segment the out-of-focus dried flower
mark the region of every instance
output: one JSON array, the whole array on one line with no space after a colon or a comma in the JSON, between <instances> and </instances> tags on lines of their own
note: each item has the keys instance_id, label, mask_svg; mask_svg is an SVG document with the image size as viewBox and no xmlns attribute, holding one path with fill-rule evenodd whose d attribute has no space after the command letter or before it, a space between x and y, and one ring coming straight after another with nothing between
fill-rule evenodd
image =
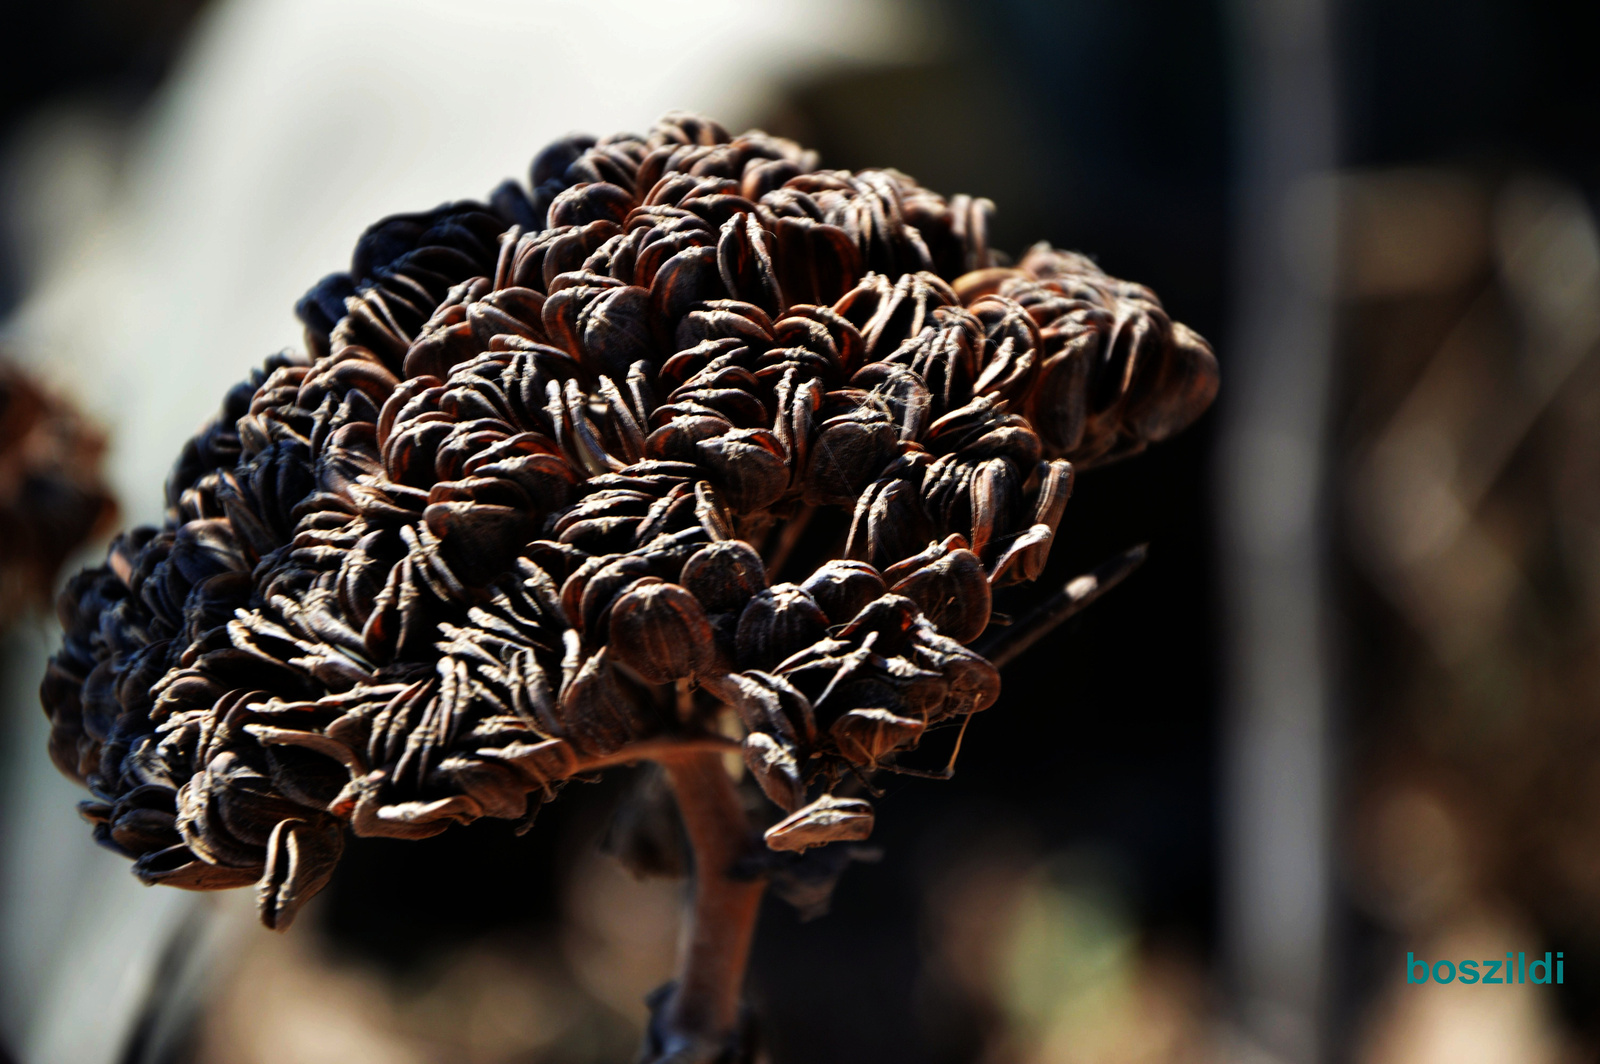
<instances>
[{"instance_id":1,"label":"out-of-focus dried flower","mask_svg":"<svg viewBox=\"0 0 1600 1064\"><path fill-rule=\"evenodd\" d=\"M66 402L48 394L19 369L0 363L0 630L6 627L26 609L47 606L62 562L94 536L107 530L116 517L116 507L100 476L105 439Z\"/></svg>"},{"instance_id":2,"label":"out-of-focus dried flower","mask_svg":"<svg viewBox=\"0 0 1600 1064\"><path fill-rule=\"evenodd\" d=\"M1132 453L1193 421L1213 398L1217 364L1203 340L1168 318L1149 290L1109 277L1086 258L1037 245L1014 267L998 266L987 244L989 201L935 196L898 171L822 171L813 152L757 131L735 137L697 116L669 115L646 137L566 138L534 159L530 190L508 181L489 198L381 220L358 240L349 271L324 278L299 304L309 355L278 355L228 396L221 414L187 446L169 483L166 524L124 533L104 566L79 575L61 601L66 639L43 684L56 762L94 793L83 808L100 841L130 856L142 880L205 890L255 882L263 921L280 929L331 874L345 831L417 839L484 816L523 820L570 777L618 762L659 759L672 780L695 853L701 910L736 930L703 956L742 957L759 887L705 884L741 859L751 827L728 797L718 755L735 720L750 775L786 817L765 832L769 850L791 852L867 837L874 817L867 800L835 790L893 762L931 727L989 707L1000 693L996 667L966 646L989 626L991 589L1039 576L1078 468ZM829 507L847 514L848 535L813 572L783 565L813 514ZM679 1002L656 1033L732 1029Z\"/></svg>"}]
</instances>

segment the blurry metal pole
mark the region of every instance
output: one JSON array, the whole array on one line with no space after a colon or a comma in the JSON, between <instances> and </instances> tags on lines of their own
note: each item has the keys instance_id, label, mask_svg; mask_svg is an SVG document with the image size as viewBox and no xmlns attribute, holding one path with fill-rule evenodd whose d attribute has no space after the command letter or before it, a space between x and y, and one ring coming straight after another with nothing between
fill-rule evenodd
<instances>
[{"instance_id":1,"label":"blurry metal pole","mask_svg":"<svg viewBox=\"0 0 1600 1064\"><path fill-rule=\"evenodd\" d=\"M1334 102L1328 0L1231 0L1236 120L1234 313L1223 365L1224 426L1219 468L1224 576L1229 612L1228 706L1224 732L1223 936L1236 1036L1233 1058L1310 1064L1327 1056L1322 1020L1326 973L1330 853L1328 683L1325 647L1326 449L1336 206L1330 174L1335 161Z\"/></svg>"}]
</instances>

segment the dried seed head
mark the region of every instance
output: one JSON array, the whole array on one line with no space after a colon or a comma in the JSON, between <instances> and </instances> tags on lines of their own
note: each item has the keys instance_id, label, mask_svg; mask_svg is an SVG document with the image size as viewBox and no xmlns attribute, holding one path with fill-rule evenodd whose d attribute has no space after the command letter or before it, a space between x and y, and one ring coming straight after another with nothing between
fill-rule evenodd
<instances>
[{"instance_id":1,"label":"dried seed head","mask_svg":"<svg viewBox=\"0 0 1600 1064\"><path fill-rule=\"evenodd\" d=\"M894 581L891 590L914 601L933 625L943 634L961 643L970 643L988 627L991 608L991 593L989 581L978 556L966 548L966 542L958 533L914 556L885 570L885 579Z\"/></svg>"},{"instance_id":2,"label":"dried seed head","mask_svg":"<svg viewBox=\"0 0 1600 1064\"><path fill-rule=\"evenodd\" d=\"M729 706L743 723L745 761L765 795L791 815L766 833L769 847L790 851L868 835L871 807L827 792L848 773L888 766L932 725L987 708L999 694L997 670L964 645L988 625L991 589L1041 572L1077 467L1128 455L1192 422L1216 392L1216 363L1204 341L1169 319L1149 290L1108 277L1086 258L1037 245L1014 267L998 267L987 243L992 203L931 193L897 171L819 171L815 153L757 131L733 137L710 120L676 113L644 137L564 138L534 159L528 188L507 181L486 203L461 202L380 221L358 239L348 270L322 279L298 304L308 355L276 357L228 395L215 421L184 448L168 486L166 522L119 536L104 565L75 577L60 602L66 637L42 685L56 763L96 795L84 808L98 840L130 857L141 879L201 890L256 883L263 921L284 928L337 862L342 832L419 839L483 816L519 819L568 780L643 743L707 742ZM814 541L805 524L820 507L849 529L839 549Z\"/></svg>"}]
</instances>

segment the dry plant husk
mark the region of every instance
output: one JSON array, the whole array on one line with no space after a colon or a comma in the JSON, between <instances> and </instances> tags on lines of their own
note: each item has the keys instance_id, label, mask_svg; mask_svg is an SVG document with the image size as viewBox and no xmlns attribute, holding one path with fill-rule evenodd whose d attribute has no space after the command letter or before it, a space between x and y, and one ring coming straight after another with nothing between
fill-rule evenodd
<instances>
[{"instance_id":1,"label":"dry plant husk","mask_svg":"<svg viewBox=\"0 0 1600 1064\"><path fill-rule=\"evenodd\" d=\"M1149 289L1110 277L1085 257L1039 245L1008 266L988 247L989 201L932 194L898 171L824 171L812 151L757 131L734 137L704 118L674 113L644 137L566 138L536 157L528 187L507 181L490 198L382 220L360 237L349 270L323 279L299 304L308 354L276 356L226 396L221 413L186 446L168 482L166 523L122 533L103 565L77 575L59 603L66 636L42 686L56 764L93 792L82 808L100 842L130 857L140 880L200 890L255 885L263 922L279 929L329 880L348 832L415 840L485 816L525 821L572 776L682 745L713 744L736 716L745 763L776 811L765 844L778 853L864 838L873 826L870 803L836 788L913 747L930 727L988 708L1000 693L998 670L967 646L989 625L991 589L1040 575L1077 469L1133 453L1189 425L1216 393L1217 365L1205 341L1168 317ZM778 562L825 509L848 514L848 533L819 568L778 581Z\"/></svg>"},{"instance_id":2,"label":"dry plant husk","mask_svg":"<svg viewBox=\"0 0 1600 1064\"><path fill-rule=\"evenodd\" d=\"M17 366L0 361L0 631L30 610L47 610L58 574L66 560L95 536L106 533L114 523L117 507L101 477L105 437L62 397L54 395Z\"/></svg>"}]
</instances>

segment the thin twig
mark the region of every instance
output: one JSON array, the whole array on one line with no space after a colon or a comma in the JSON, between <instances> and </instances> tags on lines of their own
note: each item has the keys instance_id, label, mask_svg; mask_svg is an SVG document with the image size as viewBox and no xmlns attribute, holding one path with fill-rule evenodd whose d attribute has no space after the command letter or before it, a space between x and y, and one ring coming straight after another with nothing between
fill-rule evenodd
<instances>
[{"instance_id":1,"label":"thin twig","mask_svg":"<svg viewBox=\"0 0 1600 1064\"><path fill-rule=\"evenodd\" d=\"M669 761L710 753L720 756L727 753L739 753L742 749L740 741L718 734L704 734L691 737L667 738L634 742L612 753L578 760L571 774L576 775L591 773L605 768L651 760L664 764Z\"/></svg>"},{"instance_id":2,"label":"thin twig","mask_svg":"<svg viewBox=\"0 0 1600 1064\"><path fill-rule=\"evenodd\" d=\"M973 714L968 712L964 717L956 738L948 763L943 771L946 778L953 777L954 767L960 752L963 740L971 721Z\"/></svg>"},{"instance_id":3,"label":"thin twig","mask_svg":"<svg viewBox=\"0 0 1600 1064\"><path fill-rule=\"evenodd\" d=\"M1002 668L1013 661L1051 631L1117 585L1144 562L1149 544L1140 544L1108 560L1093 570L1066 583L1062 589L1024 617L972 648L998 668Z\"/></svg>"}]
</instances>

